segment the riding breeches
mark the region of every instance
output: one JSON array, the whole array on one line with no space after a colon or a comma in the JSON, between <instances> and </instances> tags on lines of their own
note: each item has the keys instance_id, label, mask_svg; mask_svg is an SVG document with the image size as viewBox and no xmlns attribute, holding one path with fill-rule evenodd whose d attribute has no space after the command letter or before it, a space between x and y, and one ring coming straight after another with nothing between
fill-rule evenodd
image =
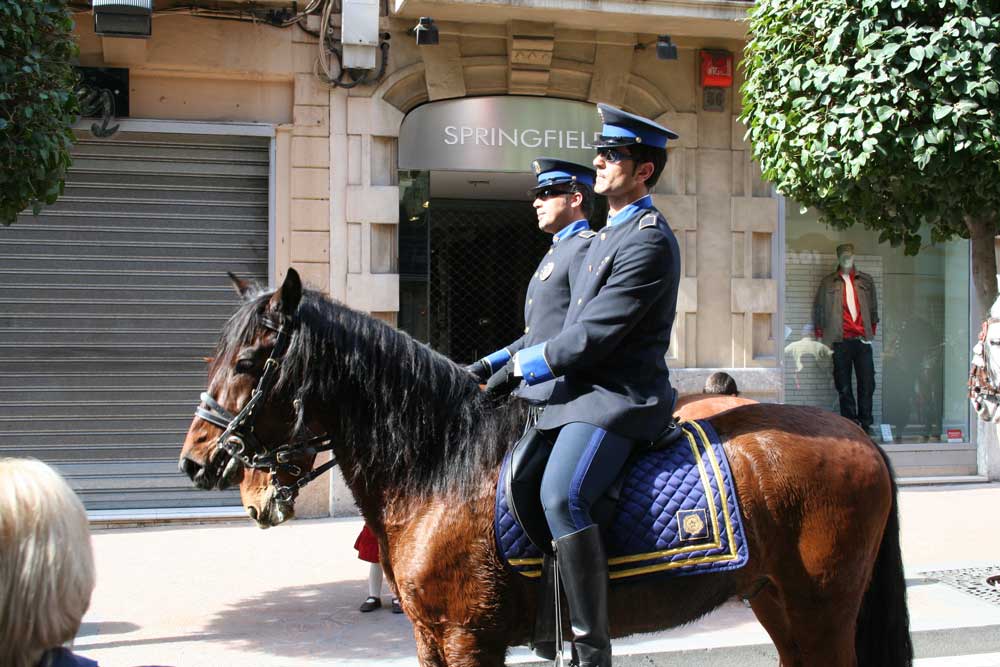
<instances>
[{"instance_id":1,"label":"riding breeches","mask_svg":"<svg viewBox=\"0 0 1000 667\"><path fill-rule=\"evenodd\" d=\"M551 455L546 466L541 486L541 501L547 522L554 539L558 539L592 525L591 509L617 477L632 451L635 441L586 423L572 422L558 429Z\"/></svg>"}]
</instances>

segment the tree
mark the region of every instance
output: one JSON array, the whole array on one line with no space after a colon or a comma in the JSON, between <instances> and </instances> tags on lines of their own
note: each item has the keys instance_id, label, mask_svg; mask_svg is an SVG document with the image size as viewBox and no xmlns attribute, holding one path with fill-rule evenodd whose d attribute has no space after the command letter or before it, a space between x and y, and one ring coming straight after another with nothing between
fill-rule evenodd
<instances>
[{"instance_id":1,"label":"tree","mask_svg":"<svg viewBox=\"0 0 1000 667\"><path fill-rule=\"evenodd\" d=\"M994 237L1000 226L1000 71L1000 0L760 0L750 13L750 41L746 47L743 123L763 173L782 193L819 212L823 222L840 229L859 224L879 232L879 240L903 247L906 254L915 255L927 241L921 237L920 227L927 224L932 244L959 237L971 239L973 279L981 310L988 309L997 295Z\"/></svg>"},{"instance_id":2,"label":"tree","mask_svg":"<svg viewBox=\"0 0 1000 667\"><path fill-rule=\"evenodd\" d=\"M78 52L72 34L73 22L63 0L0 0L0 223L10 225L22 210L31 205L37 215L43 203L52 204L63 191L65 174L70 164L70 149L73 139L71 127L78 114L78 103L75 89L77 78L72 63Z\"/></svg>"}]
</instances>

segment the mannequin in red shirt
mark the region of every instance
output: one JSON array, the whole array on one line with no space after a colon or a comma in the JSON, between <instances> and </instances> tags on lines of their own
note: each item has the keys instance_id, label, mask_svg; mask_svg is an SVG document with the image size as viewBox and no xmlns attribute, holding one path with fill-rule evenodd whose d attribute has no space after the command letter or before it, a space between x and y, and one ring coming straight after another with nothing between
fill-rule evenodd
<instances>
[{"instance_id":1,"label":"mannequin in red shirt","mask_svg":"<svg viewBox=\"0 0 1000 667\"><path fill-rule=\"evenodd\" d=\"M852 244L843 244L837 247L838 270L822 279L817 293L814 308L814 321L817 337L833 349L833 370L835 385L839 396L840 414L858 423L864 430L870 430L873 422L872 409L875 381L872 345L878 322L877 300L874 281L870 275L856 270L854 263L854 248ZM857 402L852 385L852 371L857 383Z\"/></svg>"}]
</instances>

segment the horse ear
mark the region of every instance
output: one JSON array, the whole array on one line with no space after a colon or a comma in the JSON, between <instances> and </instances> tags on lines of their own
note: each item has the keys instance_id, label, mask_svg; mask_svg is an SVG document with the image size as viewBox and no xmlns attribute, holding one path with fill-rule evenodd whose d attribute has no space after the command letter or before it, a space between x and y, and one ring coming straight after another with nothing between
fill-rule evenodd
<instances>
[{"instance_id":1,"label":"horse ear","mask_svg":"<svg viewBox=\"0 0 1000 667\"><path fill-rule=\"evenodd\" d=\"M302 293L302 284L298 272L293 268L289 268L285 279L280 288L276 290L270 301L270 308L287 316L292 316L297 309L301 299Z\"/></svg>"},{"instance_id":2,"label":"horse ear","mask_svg":"<svg viewBox=\"0 0 1000 667\"><path fill-rule=\"evenodd\" d=\"M251 284L246 280L240 278L231 272L226 272L237 293L242 299L246 299L252 288Z\"/></svg>"}]
</instances>

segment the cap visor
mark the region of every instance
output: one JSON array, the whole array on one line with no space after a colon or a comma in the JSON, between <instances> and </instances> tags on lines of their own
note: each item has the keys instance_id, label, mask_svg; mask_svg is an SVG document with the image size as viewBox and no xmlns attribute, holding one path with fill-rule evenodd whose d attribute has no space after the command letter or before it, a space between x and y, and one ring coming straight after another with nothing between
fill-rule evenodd
<instances>
[{"instance_id":1,"label":"cap visor","mask_svg":"<svg viewBox=\"0 0 1000 667\"><path fill-rule=\"evenodd\" d=\"M634 138L626 137L608 137L602 136L593 142L594 148L610 148L628 146L637 144Z\"/></svg>"}]
</instances>

